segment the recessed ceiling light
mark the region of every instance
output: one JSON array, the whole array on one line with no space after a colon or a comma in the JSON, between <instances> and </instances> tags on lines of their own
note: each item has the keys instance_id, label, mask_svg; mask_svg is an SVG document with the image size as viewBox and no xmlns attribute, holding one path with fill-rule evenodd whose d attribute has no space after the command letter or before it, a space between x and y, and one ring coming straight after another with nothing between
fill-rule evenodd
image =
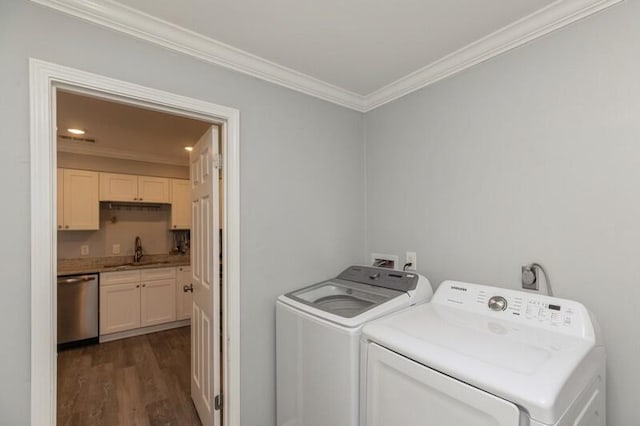
<instances>
[{"instance_id":1,"label":"recessed ceiling light","mask_svg":"<svg viewBox=\"0 0 640 426\"><path fill-rule=\"evenodd\" d=\"M72 128L67 129L67 131L73 134L80 135L86 134L85 133L85 131L80 129Z\"/></svg>"},{"instance_id":2,"label":"recessed ceiling light","mask_svg":"<svg viewBox=\"0 0 640 426\"><path fill-rule=\"evenodd\" d=\"M183 148L187 151L191 152L193 149L194 148L190 146L186 146Z\"/></svg>"}]
</instances>

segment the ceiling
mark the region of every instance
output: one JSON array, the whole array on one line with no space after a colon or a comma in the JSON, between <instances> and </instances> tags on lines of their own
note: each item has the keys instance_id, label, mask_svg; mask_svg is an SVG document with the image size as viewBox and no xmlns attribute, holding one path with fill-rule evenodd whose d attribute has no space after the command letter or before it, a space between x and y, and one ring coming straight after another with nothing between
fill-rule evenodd
<instances>
[{"instance_id":1,"label":"ceiling","mask_svg":"<svg viewBox=\"0 0 640 426\"><path fill-rule=\"evenodd\" d=\"M278 0L274 1L254 0L190 0L187 8L184 3L173 0L118 0L123 4L300 72L360 95L367 95L421 68L550 4L554 0L395 0L391 1L377 0Z\"/></svg>"},{"instance_id":2,"label":"ceiling","mask_svg":"<svg viewBox=\"0 0 640 426\"><path fill-rule=\"evenodd\" d=\"M211 123L107 100L67 92L57 91L57 120L58 150L68 152L159 163L182 165L188 165L189 154L183 147L193 146L211 125ZM95 139L95 143L61 139L61 135L91 139ZM66 130L70 128L85 129L86 134L78 136L73 135Z\"/></svg>"},{"instance_id":3,"label":"ceiling","mask_svg":"<svg viewBox=\"0 0 640 426\"><path fill-rule=\"evenodd\" d=\"M39 4L171 50L362 112L366 112L469 68L621 2L622 0L377 0L271 0L30 0Z\"/></svg>"}]
</instances>

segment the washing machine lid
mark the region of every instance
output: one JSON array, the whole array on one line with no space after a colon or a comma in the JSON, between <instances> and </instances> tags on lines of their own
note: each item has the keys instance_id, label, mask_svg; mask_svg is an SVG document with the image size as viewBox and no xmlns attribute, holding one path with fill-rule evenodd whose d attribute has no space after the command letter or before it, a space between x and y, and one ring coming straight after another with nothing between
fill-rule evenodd
<instances>
[{"instance_id":1,"label":"washing machine lid","mask_svg":"<svg viewBox=\"0 0 640 426\"><path fill-rule=\"evenodd\" d=\"M399 291L385 288L381 288L361 283L348 282L338 279L323 282L286 294L285 297L330 314L343 318L353 318L403 294Z\"/></svg>"},{"instance_id":2,"label":"washing machine lid","mask_svg":"<svg viewBox=\"0 0 640 426\"><path fill-rule=\"evenodd\" d=\"M555 424L590 379L586 376L604 356L604 350L597 351L598 344L594 326L585 307L576 302L528 293L446 280L437 290L431 303L418 306L368 324L362 329L365 338L426 366L519 405L529 412L532 418L546 424ZM489 309L489 301L495 302L499 296L504 298L505 304L498 304L499 310Z\"/></svg>"}]
</instances>

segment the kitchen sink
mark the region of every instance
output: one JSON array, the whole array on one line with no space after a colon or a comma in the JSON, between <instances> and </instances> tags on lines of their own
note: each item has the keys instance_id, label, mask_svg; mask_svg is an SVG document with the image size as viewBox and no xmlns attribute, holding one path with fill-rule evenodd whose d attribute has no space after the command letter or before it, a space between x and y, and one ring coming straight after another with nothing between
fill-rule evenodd
<instances>
[{"instance_id":1,"label":"kitchen sink","mask_svg":"<svg viewBox=\"0 0 640 426\"><path fill-rule=\"evenodd\" d=\"M152 262L154 261L151 261L147 262L140 262L136 263L132 262L125 264L125 266L138 266L157 265L168 264L171 262L167 261L158 261Z\"/></svg>"},{"instance_id":2,"label":"kitchen sink","mask_svg":"<svg viewBox=\"0 0 640 426\"><path fill-rule=\"evenodd\" d=\"M136 267L144 267L153 266L166 265L172 263L169 261L150 261L146 262L137 262L139 263L131 262L119 265L110 266L109 269L121 270L125 270Z\"/></svg>"}]
</instances>

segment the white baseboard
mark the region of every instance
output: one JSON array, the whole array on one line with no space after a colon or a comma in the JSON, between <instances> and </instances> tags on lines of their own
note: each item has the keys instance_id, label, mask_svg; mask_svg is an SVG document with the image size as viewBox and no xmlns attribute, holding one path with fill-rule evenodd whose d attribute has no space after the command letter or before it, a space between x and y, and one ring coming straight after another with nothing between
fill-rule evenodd
<instances>
[{"instance_id":1,"label":"white baseboard","mask_svg":"<svg viewBox=\"0 0 640 426\"><path fill-rule=\"evenodd\" d=\"M99 336L99 342L102 343L137 336L181 327L188 326L192 323L190 319L183 320L172 322L146 327L115 333L104 335Z\"/></svg>"}]
</instances>

